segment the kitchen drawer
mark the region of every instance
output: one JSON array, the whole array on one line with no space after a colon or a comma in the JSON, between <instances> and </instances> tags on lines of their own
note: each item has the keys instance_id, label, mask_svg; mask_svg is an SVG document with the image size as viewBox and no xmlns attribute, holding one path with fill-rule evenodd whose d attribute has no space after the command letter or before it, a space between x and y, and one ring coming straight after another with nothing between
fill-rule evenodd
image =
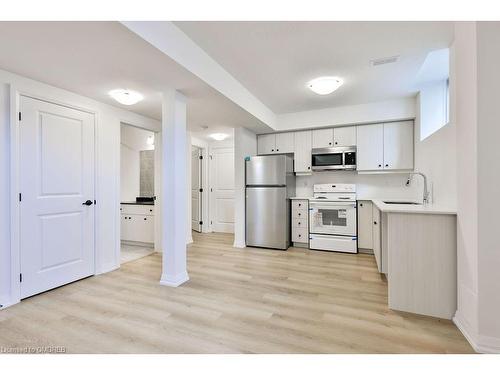
<instances>
[{"instance_id":1,"label":"kitchen drawer","mask_svg":"<svg viewBox=\"0 0 500 375\"><path fill-rule=\"evenodd\" d=\"M307 218L295 219L296 218L292 219L292 227L295 228L307 228L308 226L308 220Z\"/></svg>"},{"instance_id":2,"label":"kitchen drawer","mask_svg":"<svg viewBox=\"0 0 500 375\"><path fill-rule=\"evenodd\" d=\"M309 239L308 228L292 228L292 242L303 243L308 243Z\"/></svg>"},{"instance_id":3,"label":"kitchen drawer","mask_svg":"<svg viewBox=\"0 0 500 375\"><path fill-rule=\"evenodd\" d=\"M152 205L137 205L121 204L120 210L121 214L134 215L154 215L154 208L156 208Z\"/></svg>"},{"instance_id":4,"label":"kitchen drawer","mask_svg":"<svg viewBox=\"0 0 500 375\"><path fill-rule=\"evenodd\" d=\"M307 220L308 216L308 210L306 209L293 209L292 212L292 218L295 219L303 219Z\"/></svg>"},{"instance_id":5,"label":"kitchen drawer","mask_svg":"<svg viewBox=\"0 0 500 375\"><path fill-rule=\"evenodd\" d=\"M308 207L308 201L306 200L292 200L292 208L293 210L302 209L307 209Z\"/></svg>"}]
</instances>

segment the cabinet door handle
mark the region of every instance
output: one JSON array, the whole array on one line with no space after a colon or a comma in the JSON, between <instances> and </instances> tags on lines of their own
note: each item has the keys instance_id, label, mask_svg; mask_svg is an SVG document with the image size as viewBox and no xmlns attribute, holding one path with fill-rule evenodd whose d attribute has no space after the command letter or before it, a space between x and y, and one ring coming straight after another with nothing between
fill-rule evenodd
<instances>
[{"instance_id":1,"label":"cabinet door handle","mask_svg":"<svg viewBox=\"0 0 500 375\"><path fill-rule=\"evenodd\" d=\"M308 170L312 169L310 168L312 167L308 166Z\"/></svg>"},{"instance_id":2,"label":"cabinet door handle","mask_svg":"<svg viewBox=\"0 0 500 375\"><path fill-rule=\"evenodd\" d=\"M329 145L332 145L331 141L330 143L329 141Z\"/></svg>"},{"instance_id":3,"label":"cabinet door handle","mask_svg":"<svg viewBox=\"0 0 500 375\"><path fill-rule=\"evenodd\" d=\"M374 225L377 225L377 223L378 222L374 221Z\"/></svg>"},{"instance_id":4,"label":"cabinet door handle","mask_svg":"<svg viewBox=\"0 0 500 375\"><path fill-rule=\"evenodd\" d=\"M363 207L363 205L364 204L360 203L360 207Z\"/></svg>"},{"instance_id":5,"label":"cabinet door handle","mask_svg":"<svg viewBox=\"0 0 500 375\"><path fill-rule=\"evenodd\" d=\"M144 218L144 220L147 220L147 218Z\"/></svg>"},{"instance_id":6,"label":"cabinet door handle","mask_svg":"<svg viewBox=\"0 0 500 375\"><path fill-rule=\"evenodd\" d=\"M380 163L378 166L379 168L383 166L381 165Z\"/></svg>"},{"instance_id":7,"label":"cabinet door handle","mask_svg":"<svg viewBox=\"0 0 500 375\"><path fill-rule=\"evenodd\" d=\"M335 142L335 145L339 144L337 143L339 142Z\"/></svg>"},{"instance_id":8,"label":"cabinet door handle","mask_svg":"<svg viewBox=\"0 0 500 375\"><path fill-rule=\"evenodd\" d=\"M279 150L280 149L276 149L277 153Z\"/></svg>"},{"instance_id":9,"label":"cabinet door handle","mask_svg":"<svg viewBox=\"0 0 500 375\"><path fill-rule=\"evenodd\" d=\"M273 152L274 152L274 149L270 150Z\"/></svg>"},{"instance_id":10,"label":"cabinet door handle","mask_svg":"<svg viewBox=\"0 0 500 375\"><path fill-rule=\"evenodd\" d=\"M299 234L298 236L300 239L301 235L301 234Z\"/></svg>"},{"instance_id":11,"label":"cabinet door handle","mask_svg":"<svg viewBox=\"0 0 500 375\"><path fill-rule=\"evenodd\" d=\"M385 163L385 167L388 167L390 165L386 164Z\"/></svg>"}]
</instances>

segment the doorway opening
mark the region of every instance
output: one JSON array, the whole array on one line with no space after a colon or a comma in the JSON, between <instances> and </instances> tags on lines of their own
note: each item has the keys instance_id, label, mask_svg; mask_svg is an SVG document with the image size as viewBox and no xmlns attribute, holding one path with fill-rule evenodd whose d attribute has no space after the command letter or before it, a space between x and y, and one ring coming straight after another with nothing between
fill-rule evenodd
<instances>
[{"instance_id":1,"label":"doorway opening","mask_svg":"<svg viewBox=\"0 0 500 375\"><path fill-rule=\"evenodd\" d=\"M152 254L155 250L155 203L156 198L155 191L155 138L154 132L122 123L120 131L120 234L120 265Z\"/></svg>"},{"instance_id":2,"label":"doorway opening","mask_svg":"<svg viewBox=\"0 0 500 375\"><path fill-rule=\"evenodd\" d=\"M195 146L191 146L191 211L192 209L191 222L192 230L201 234L203 226L209 224L203 221L203 161L202 148Z\"/></svg>"},{"instance_id":3,"label":"doorway opening","mask_svg":"<svg viewBox=\"0 0 500 375\"><path fill-rule=\"evenodd\" d=\"M232 241L234 230L234 206L235 202L234 169L234 142L231 129L224 129L228 134L227 138L221 141L211 139L209 135L191 135L191 162L190 166L191 172L191 230L193 242L208 240L213 237L207 233L221 233L225 235L216 237L227 239L228 243Z\"/></svg>"}]
</instances>

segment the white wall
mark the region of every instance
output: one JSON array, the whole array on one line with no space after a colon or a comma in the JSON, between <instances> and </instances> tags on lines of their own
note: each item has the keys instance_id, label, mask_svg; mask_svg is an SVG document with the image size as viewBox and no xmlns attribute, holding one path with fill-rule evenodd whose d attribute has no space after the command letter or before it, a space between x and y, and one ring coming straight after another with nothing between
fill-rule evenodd
<instances>
[{"instance_id":1,"label":"white wall","mask_svg":"<svg viewBox=\"0 0 500 375\"><path fill-rule=\"evenodd\" d=\"M119 230L120 216L119 212L120 192L120 169L119 165L120 151L120 123L124 122L156 131L160 129L160 125L158 121L101 103L85 97L4 71L0 70L0 222L0 303L4 306L18 301L13 299L11 292L16 286L8 281L16 279L11 277L10 272L11 255L10 250L10 204L11 200L10 189L10 130L9 83L22 92L46 99L65 103L72 106L97 112L96 151L96 197L97 203L95 207L96 221L96 272L100 273L109 271L119 266L119 247L120 241Z\"/></svg>"},{"instance_id":2,"label":"white wall","mask_svg":"<svg viewBox=\"0 0 500 375\"><path fill-rule=\"evenodd\" d=\"M416 117L415 97L356 105L337 107L277 115L276 130L282 131L287 130L295 130L305 128L357 124L412 119Z\"/></svg>"},{"instance_id":3,"label":"white wall","mask_svg":"<svg viewBox=\"0 0 500 375\"><path fill-rule=\"evenodd\" d=\"M500 202L497 198L500 181L500 169L497 165L500 158L500 148L497 143L500 138L498 92L500 81L500 73L498 69L500 65L500 22L457 22L455 28L455 54L454 65L456 81L454 92L453 111L456 117L457 134L458 230L458 308L454 320L477 351L500 353L500 279L498 275L500 268L500 254L498 242L498 213L500 209Z\"/></svg>"},{"instance_id":4,"label":"white wall","mask_svg":"<svg viewBox=\"0 0 500 375\"><path fill-rule=\"evenodd\" d=\"M422 199L421 190L414 184L407 188L405 184L408 174L361 174L351 171L335 171L333 172L326 171L322 172L315 172L310 176L296 176L296 197L311 197L313 194L313 185L324 183L349 183L356 184L358 199L409 199L407 200Z\"/></svg>"},{"instance_id":5,"label":"white wall","mask_svg":"<svg viewBox=\"0 0 500 375\"><path fill-rule=\"evenodd\" d=\"M136 197L140 196L140 162L139 151L132 149L124 144L120 144L120 168L121 172L120 175L121 195L120 199L122 202L129 201L135 201Z\"/></svg>"},{"instance_id":6,"label":"white wall","mask_svg":"<svg viewBox=\"0 0 500 375\"><path fill-rule=\"evenodd\" d=\"M478 241L477 225L478 213L477 165L477 63L476 24L472 22L457 22L455 27L454 56L454 75L456 80L452 113L455 115L457 127L457 150L467 150L467 152L457 152L457 216L457 247L458 307L455 320L461 329L465 329L466 334L476 337L478 328L477 313Z\"/></svg>"},{"instance_id":7,"label":"white wall","mask_svg":"<svg viewBox=\"0 0 500 375\"><path fill-rule=\"evenodd\" d=\"M256 134L251 131L244 128L237 128L234 132L234 154L235 160L234 164L235 168L235 206L234 247L242 248L246 246L245 233L245 156L252 156L257 154L257 141Z\"/></svg>"},{"instance_id":8,"label":"white wall","mask_svg":"<svg viewBox=\"0 0 500 375\"><path fill-rule=\"evenodd\" d=\"M478 331L481 338L481 344L500 354L500 246L498 240L500 201L496 198L500 189L500 168L498 164L500 160L500 148L498 143L500 139L500 103L498 90L500 86L500 22L477 22L477 39L478 121L478 185L478 255Z\"/></svg>"},{"instance_id":9,"label":"white wall","mask_svg":"<svg viewBox=\"0 0 500 375\"><path fill-rule=\"evenodd\" d=\"M435 204L452 208L456 208L457 204L457 174L456 126L455 122L451 120L448 124L438 130L423 140L420 140L421 124L421 113L425 114L434 106L420 106L420 95L418 95L416 104L419 109L415 124L415 133L414 137L415 143L415 170L424 173L428 179L429 188L431 192L431 202ZM423 179L417 176L413 181L421 193L423 188Z\"/></svg>"},{"instance_id":10,"label":"white wall","mask_svg":"<svg viewBox=\"0 0 500 375\"><path fill-rule=\"evenodd\" d=\"M152 136L154 140L154 133L128 125L121 124L120 132L121 136L120 141L121 142L120 149L120 162L121 178L120 182L121 186L121 201L135 201L136 197L140 196L140 151L145 150L154 150L154 145L148 143L148 138Z\"/></svg>"},{"instance_id":11,"label":"white wall","mask_svg":"<svg viewBox=\"0 0 500 375\"><path fill-rule=\"evenodd\" d=\"M9 128L10 124L9 117L9 88L7 84L0 79L0 173L0 265L0 304L5 305L10 299L10 281L11 277L10 268L10 255L8 251L10 248L10 179L9 175L10 171L10 165Z\"/></svg>"}]
</instances>

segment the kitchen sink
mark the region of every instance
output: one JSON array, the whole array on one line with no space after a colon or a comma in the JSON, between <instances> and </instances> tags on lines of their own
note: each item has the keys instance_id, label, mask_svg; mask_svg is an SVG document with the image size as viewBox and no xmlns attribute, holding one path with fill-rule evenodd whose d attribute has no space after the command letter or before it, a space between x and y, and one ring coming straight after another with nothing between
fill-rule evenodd
<instances>
[{"instance_id":1,"label":"kitchen sink","mask_svg":"<svg viewBox=\"0 0 500 375\"><path fill-rule=\"evenodd\" d=\"M388 204L396 204L413 205L421 205L421 203L413 202L406 202L390 201L383 201L383 203Z\"/></svg>"}]
</instances>

